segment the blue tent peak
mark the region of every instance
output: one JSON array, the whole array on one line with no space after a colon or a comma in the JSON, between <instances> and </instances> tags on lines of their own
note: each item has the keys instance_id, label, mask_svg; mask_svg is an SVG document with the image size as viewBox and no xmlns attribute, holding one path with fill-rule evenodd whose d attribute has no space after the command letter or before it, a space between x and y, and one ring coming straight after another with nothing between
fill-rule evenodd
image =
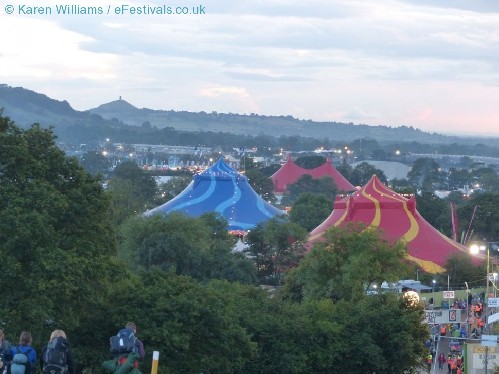
<instances>
[{"instance_id":1,"label":"blue tent peak","mask_svg":"<svg viewBox=\"0 0 499 374\"><path fill-rule=\"evenodd\" d=\"M166 214L175 211L180 212L192 217L198 217L205 213L212 212L219 212L228 222L230 230L248 230L260 223L279 215L287 213L278 209L267 202L258 195L249 184L246 176L240 174L226 163L221 157L214 165L193 177L193 181L175 198L145 213L146 216L159 213Z\"/></svg>"}]
</instances>

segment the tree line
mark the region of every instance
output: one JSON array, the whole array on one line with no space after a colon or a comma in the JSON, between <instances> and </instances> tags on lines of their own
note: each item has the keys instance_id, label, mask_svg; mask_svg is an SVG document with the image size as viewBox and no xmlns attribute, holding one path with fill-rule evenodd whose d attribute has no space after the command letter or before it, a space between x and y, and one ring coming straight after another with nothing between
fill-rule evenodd
<instances>
[{"instance_id":1,"label":"tree line","mask_svg":"<svg viewBox=\"0 0 499 374\"><path fill-rule=\"evenodd\" d=\"M330 230L325 242L310 251L304 245L307 230L282 216L252 230L245 253L233 253L236 238L228 235L226 220L214 214L193 218L173 214L166 217L143 217L151 190L143 187L152 186L149 176L132 169L123 171L104 190L100 177L88 173L75 158L66 157L56 144L52 130L35 125L23 130L8 118L0 116L0 252L3 258L0 321L8 340L15 341L21 331L31 331L34 337L33 345L39 351L55 328L65 330L74 349L79 372L100 373L100 363L109 358L109 338L128 321L135 321L148 354L142 370L149 371L152 350L160 350L160 373L266 373L274 372L307 373L347 372L354 373L398 372L418 366L426 353L427 328L422 323L422 307L393 294L367 295L365 290L375 282L400 279L412 271L406 260L404 245L385 242L377 232L352 227L347 230ZM272 294L259 285L279 285Z\"/></svg>"}]
</instances>

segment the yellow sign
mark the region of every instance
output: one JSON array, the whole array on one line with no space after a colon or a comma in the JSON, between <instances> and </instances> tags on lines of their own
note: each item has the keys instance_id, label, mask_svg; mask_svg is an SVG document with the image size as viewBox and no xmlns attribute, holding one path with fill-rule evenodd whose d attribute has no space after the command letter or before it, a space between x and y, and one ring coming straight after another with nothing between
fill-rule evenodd
<instances>
[{"instance_id":1,"label":"yellow sign","mask_svg":"<svg viewBox=\"0 0 499 374\"><path fill-rule=\"evenodd\" d=\"M473 353L481 353L485 354L486 352L486 347L479 345L473 345ZM496 347L488 347L488 352L489 354L494 353L496 353Z\"/></svg>"}]
</instances>

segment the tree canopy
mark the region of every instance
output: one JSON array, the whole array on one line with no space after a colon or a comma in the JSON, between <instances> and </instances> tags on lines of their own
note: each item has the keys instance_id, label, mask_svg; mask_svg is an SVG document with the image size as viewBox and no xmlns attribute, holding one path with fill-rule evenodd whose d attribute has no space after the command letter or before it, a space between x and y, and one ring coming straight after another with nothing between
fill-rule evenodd
<instances>
[{"instance_id":1,"label":"tree canopy","mask_svg":"<svg viewBox=\"0 0 499 374\"><path fill-rule=\"evenodd\" d=\"M200 281L206 281L210 279L226 279L243 283L254 283L256 279L256 270L252 262L240 254L232 252L236 239L228 234L227 221L222 217L213 213L208 213L198 218L189 217L179 213L172 213L165 216L157 214L151 217L136 217L127 221L121 228L121 239L118 252L121 258L127 262L132 270L149 270L157 268L167 271L171 270L178 275L188 275Z\"/></svg>"},{"instance_id":2,"label":"tree canopy","mask_svg":"<svg viewBox=\"0 0 499 374\"><path fill-rule=\"evenodd\" d=\"M347 372L352 373L396 372L415 367L425 352L424 344L429 331L422 321L421 305L408 305L405 299L392 295L367 296L365 291L370 283L398 278L404 271L405 248L399 244L392 245L380 239L375 231L333 229L326 234L326 241L305 255L306 230L284 217L275 218L253 229L247 236L247 256L232 251L235 239L228 234L226 219L212 212L197 218L176 215L145 217L140 215L156 191L149 177L134 165L123 165L117 170L109 191L105 191L99 178L87 173L76 159L67 157L56 147L52 131L34 125L24 131L0 114L0 252L3 258L0 322L11 342L23 330L32 331L34 338L33 346L39 351L54 329L64 329L72 343L77 362L77 372L101 372L100 363L110 358L108 341L128 321L136 321L139 335L144 342L147 354L140 370L149 371L152 350L160 350L160 372L315 373ZM254 283L279 285L284 277L286 283L280 292L270 294Z\"/></svg>"},{"instance_id":3,"label":"tree canopy","mask_svg":"<svg viewBox=\"0 0 499 374\"><path fill-rule=\"evenodd\" d=\"M303 243L308 233L300 226L287 220L288 218L276 217L266 222L258 225L248 233L246 240L248 247L244 252L256 263L258 278L260 284L273 285L279 285L283 274L285 270L296 264L303 254L304 250Z\"/></svg>"},{"instance_id":4,"label":"tree canopy","mask_svg":"<svg viewBox=\"0 0 499 374\"><path fill-rule=\"evenodd\" d=\"M107 296L107 284L114 276L115 236L108 214L109 202L98 180L85 171L74 158L68 158L56 145L52 131L35 125L23 131L7 118L0 116L0 252L3 259L4 269L0 276L2 284L0 313L3 324L7 330L16 331L29 328L35 338L35 343L56 326L64 326L69 330L76 328L82 318Z\"/></svg>"},{"instance_id":5,"label":"tree canopy","mask_svg":"<svg viewBox=\"0 0 499 374\"><path fill-rule=\"evenodd\" d=\"M153 202L156 194L156 183L152 176L137 166L136 162L130 161L126 161L116 166L108 187L111 199L111 207L112 217L116 224L120 224L130 217L141 213L154 206Z\"/></svg>"},{"instance_id":6,"label":"tree canopy","mask_svg":"<svg viewBox=\"0 0 499 374\"><path fill-rule=\"evenodd\" d=\"M321 298L328 298L335 301L342 300L350 301L362 298L371 284L380 284L384 281L394 281L400 279L400 276L407 273L407 268L402 265L407 249L402 243L392 244L381 238L379 231L373 229L365 230L363 225L350 225L345 229L333 227L326 231L323 242L317 242L311 252L301 260L297 267L289 271L285 279L285 295L294 300L303 300Z\"/></svg>"},{"instance_id":7,"label":"tree canopy","mask_svg":"<svg viewBox=\"0 0 499 374\"><path fill-rule=\"evenodd\" d=\"M290 221L299 225L309 232L321 224L331 213L333 205L333 202L325 196L321 195L316 195L305 192L299 195L293 206L289 215Z\"/></svg>"},{"instance_id":8,"label":"tree canopy","mask_svg":"<svg viewBox=\"0 0 499 374\"><path fill-rule=\"evenodd\" d=\"M387 183L387 178L382 170L378 169L366 162L363 162L357 165L356 165L352 172L351 172L349 181L356 186L363 186L371 179L373 175L377 175L381 182Z\"/></svg>"},{"instance_id":9,"label":"tree canopy","mask_svg":"<svg viewBox=\"0 0 499 374\"><path fill-rule=\"evenodd\" d=\"M326 176L321 178L315 179L311 176L307 174L304 174L294 183L287 186L287 190L282 199L282 205L291 206L299 198L300 194L307 192L307 193L317 195L322 195L331 201L335 201L334 200L338 190L336 185L331 177Z\"/></svg>"}]
</instances>

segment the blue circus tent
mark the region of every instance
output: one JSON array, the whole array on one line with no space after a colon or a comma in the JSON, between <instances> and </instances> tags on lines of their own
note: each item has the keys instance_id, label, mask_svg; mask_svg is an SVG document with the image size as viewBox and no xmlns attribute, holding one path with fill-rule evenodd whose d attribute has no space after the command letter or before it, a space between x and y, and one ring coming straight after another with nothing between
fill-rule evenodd
<instances>
[{"instance_id":1,"label":"blue circus tent","mask_svg":"<svg viewBox=\"0 0 499 374\"><path fill-rule=\"evenodd\" d=\"M287 214L267 202L257 194L249 184L246 176L240 174L224 162L221 157L213 166L194 176L192 181L181 193L171 200L144 213L148 216L159 213L166 214L173 212L180 212L192 217L198 217L205 213L212 212L219 212L228 222L230 230L250 230L259 223L267 221L277 215Z\"/></svg>"}]
</instances>

